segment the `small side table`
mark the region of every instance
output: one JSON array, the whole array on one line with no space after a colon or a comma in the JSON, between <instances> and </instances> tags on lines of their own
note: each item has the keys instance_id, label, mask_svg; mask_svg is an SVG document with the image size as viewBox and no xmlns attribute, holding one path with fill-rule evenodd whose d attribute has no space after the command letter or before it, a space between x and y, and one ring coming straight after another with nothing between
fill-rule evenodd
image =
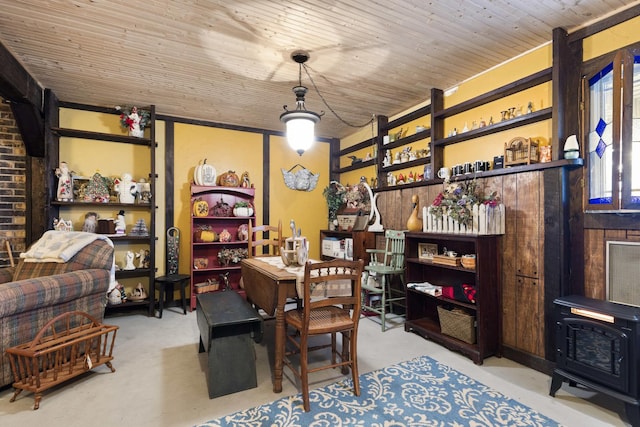
<instances>
[{"instance_id":1,"label":"small side table","mask_svg":"<svg viewBox=\"0 0 640 427\"><path fill-rule=\"evenodd\" d=\"M207 352L207 369L206 373L209 397L213 398L251 388L257 387L254 341L259 342L262 337L262 318L252 306L237 293L229 290L201 294L197 295L197 322L200 333L199 353Z\"/></svg>"},{"instance_id":2,"label":"small side table","mask_svg":"<svg viewBox=\"0 0 640 427\"><path fill-rule=\"evenodd\" d=\"M174 286L177 285L180 287L180 292L181 302L184 314L187 315L186 304L186 287L190 282L190 275L184 274L170 274L168 275L162 276L155 278L151 292L151 298L154 299L156 290L157 288L160 293L158 302L159 314L159 318L162 318L163 309L165 300L166 299L169 304L173 299ZM156 305L152 302L150 309L151 311L150 315L156 315L153 311Z\"/></svg>"}]
</instances>

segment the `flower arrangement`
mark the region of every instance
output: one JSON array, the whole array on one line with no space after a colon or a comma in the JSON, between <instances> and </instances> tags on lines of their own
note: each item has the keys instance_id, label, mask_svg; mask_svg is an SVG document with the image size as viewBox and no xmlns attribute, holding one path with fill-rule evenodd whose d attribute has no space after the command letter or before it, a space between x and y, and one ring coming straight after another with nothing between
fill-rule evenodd
<instances>
[{"instance_id":1,"label":"flower arrangement","mask_svg":"<svg viewBox=\"0 0 640 427\"><path fill-rule=\"evenodd\" d=\"M331 181L327 187L323 191L323 195L327 201L328 209L328 215L330 221L336 220L338 212L344 204L343 194L346 192L346 188L343 185L336 181Z\"/></svg>"},{"instance_id":2,"label":"flower arrangement","mask_svg":"<svg viewBox=\"0 0 640 427\"><path fill-rule=\"evenodd\" d=\"M140 109L136 106L128 107L124 107L116 106L115 109L121 112L120 117L121 126L128 130L132 130L135 128L136 124L139 125L140 129L144 129L150 122L150 112L146 110Z\"/></svg>"},{"instance_id":3,"label":"flower arrangement","mask_svg":"<svg viewBox=\"0 0 640 427\"><path fill-rule=\"evenodd\" d=\"M332 221L336 219L339 212L345 209L352 211L364 211L369 212L371 209L371 203L368 192L364 184L360 183L352 186L344 186L336 181L331 181L327 187L323 190L323 195L327 202L329 213L329 220Z\"/></svg>"},{"instance_id":4,"label":"flower arrangement","mask_svg":"<svg viewBox=\"0 0 640 427\"><path fill-rule=\"evenodd\" d=\"M433 214L439 220L446 214L454 220L461 224L468 226L473 222L472 210L474 205L479 204L485 204L494 207L499 203L499 198L496 191L491 192L488 196L484 196L478 187L476 179L458 183L452 183L447 180L444 183L444 190L436 196L429 208L429 213Z\"/></svg>"}]
</instances>

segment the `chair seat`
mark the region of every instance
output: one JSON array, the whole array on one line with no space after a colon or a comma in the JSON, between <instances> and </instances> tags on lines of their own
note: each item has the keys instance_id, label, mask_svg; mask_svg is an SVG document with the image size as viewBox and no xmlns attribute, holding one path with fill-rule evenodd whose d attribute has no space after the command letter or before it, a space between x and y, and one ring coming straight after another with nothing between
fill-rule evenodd
<instances>
[{"instance_id":1,"label":"chair seat","mask_svg":"<svg viewBox=\"0 0 640 427\"><path fill-rule=\"evenodd\" d=\"M317 334L324 334L328 331L335 331L343 328L347 329L353 326L353 321L351 318L349 311L333 306L318 308L311 311L310 315L309 332L310 335ZM302 327L303 314L302 310L294 309L296 310L290 310L285 313L285 322L298 329Z\"/></svg>"},{"instance_id":2,"label":"chair seat","mask_svg":"<svg viewBox=\"0 0 640 427\"><path fill-rule=\"evenodd\" d=\"M382 274L400 274L404 272L404 268L397 268L388 266L380 265L374 265L370 266L365 266L365 270L370 272L374 272Z\"/></svg>"}]
</instances>

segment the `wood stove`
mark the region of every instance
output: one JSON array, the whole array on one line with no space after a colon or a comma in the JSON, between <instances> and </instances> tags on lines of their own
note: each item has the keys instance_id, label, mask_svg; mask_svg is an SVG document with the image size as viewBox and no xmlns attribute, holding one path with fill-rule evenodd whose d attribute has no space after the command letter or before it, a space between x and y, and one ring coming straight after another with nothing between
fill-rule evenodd
<instances>
[{"instance_id":1,"label":"wood stove","mask_svg":"<svg viewBox=\"0 0 640 427\"><path fill-rule=\"evenodd\" d=\"M550 395L554 396L565 380L573 387L578 383L596 391L605 393L623 401L629 420L633 426L640 426L640 308L581 296L568 296L554 300L556 348L556 365L551 382Z\"/></svg>"}]
</instances>

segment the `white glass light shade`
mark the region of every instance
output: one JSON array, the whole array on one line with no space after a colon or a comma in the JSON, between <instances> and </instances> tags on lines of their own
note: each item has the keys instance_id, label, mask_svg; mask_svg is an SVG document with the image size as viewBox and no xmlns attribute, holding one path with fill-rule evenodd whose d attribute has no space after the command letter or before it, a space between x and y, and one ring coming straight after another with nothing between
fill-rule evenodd
<instances>
[{"instance_id":1,"label":"white glass light shade","mask_svg":"<svg viewBox=\"0 0 640 427\"><path fill-rule=\"evenodd\" d=\"M579 147L576 135L571 135L565 140L564 151L564 159L577 159L579 156Z\"/></svg>"},{"instance_id":2,"label":"white glass light shade","mask_svg":"<svg viewBox=\"0 0 640 427\"><path fill-rule=\"evenodd\" d=\"M286 133L288 144L297 152L301 155L305 151L309 149L315 140L315 124L320 121L320 116L315 113L307 111L294 111L283 113L280 118L286 125Z\"/></svg>"}]
</instances>

